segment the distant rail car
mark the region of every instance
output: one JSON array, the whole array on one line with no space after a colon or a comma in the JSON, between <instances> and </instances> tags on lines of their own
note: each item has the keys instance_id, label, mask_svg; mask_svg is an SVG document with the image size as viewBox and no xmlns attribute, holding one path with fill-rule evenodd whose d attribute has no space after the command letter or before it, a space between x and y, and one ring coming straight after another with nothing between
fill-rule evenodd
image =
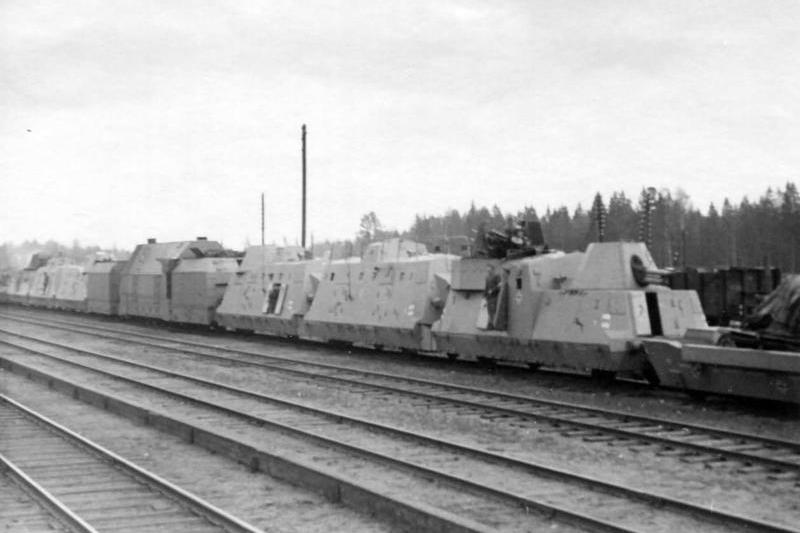
<instances>
[{"instance_id":1,"label":"distant rail car","mask_svg":"<svg viewBox=\"0 0 800 533\"><path fill-rule=\"evenodd\" d=\"M121 271L118 315L158 319L169 321L173 313L171 307L174 280L173 275L175 269L183 259L203 257L208 250L223 251L222 247L219 243L202 238L191 241L159 243L154 239L150 239L147 244L138 245L131 257Z\"/></svg>"},{"instance_id":2,"label":"distant rail car","mask_svg":"<svg viewBox=\"0 0 800 533\"><path fill-rule=\"evenodd\" d=\"M2 299L11 303L88 311L96 313L220 327L269 335L455 357L577 370L605 377L620 376L648 379L652 384L678 388L697 394L715 393L800 403L800 353L768 352L725 345L729 330L708 326L703 308L715 324L731 320L753 305L758 295L776 284L779 274L773 269L730 269L726 271L670 273L658 270L644 243L594 243L584 252L550 252L544 244L527 248L511 238L523 234L492 232L489 253L482 258L428 252L423 244L395 238L368 246L363 257L335 260L307 258L302 248L251 247L243 258L229 256L218 242L201 239L171 243L150 242L140 245L126 262L98 261L83 271L77 267L60 268L42 261L6 279Z\"/></svg>"},{"instance_id":3,"label":"distant rail car","mask_svg":"<svg viewBox=\"0 0 800 533\"><path fill-rule=\"evenodd\" d=\"M95 262L87 268L86 286L87 284L87 310L92 313L111 315L117 315L119 308L121 275L126 261L101 260Z\"/></svg>"},{"instance_id":4,"label":"distant rail car","mask_svg":"<svg viewBox=\"0 0 800 533\"><path fill-rule=\"evenodd\" d=\"M724 269L689 268L665 274L665 279L668 286L674 290L689 290L696 291L699 297L709 324L717 326L727 326L734 322L741 322L744 318L750 315L764 297L775 289L781 281L781 272L778 268L758 267L732 267Z\"/></svg>"},{"instance_id":5,"label":"distant rail car","mask_svg":"<svg viewBox=\"0 0 800 533\"><path fill-rule=\"evenodd\" d=\"M197 257L185 258L179 261L177 265L171 272L171 293L169 303L169 321L180 323L208 325L216 324L216 310L222 300L231 276L237 269L238 263L235 257L209 257L204 254Z\"/></svg>"}]
</instances>

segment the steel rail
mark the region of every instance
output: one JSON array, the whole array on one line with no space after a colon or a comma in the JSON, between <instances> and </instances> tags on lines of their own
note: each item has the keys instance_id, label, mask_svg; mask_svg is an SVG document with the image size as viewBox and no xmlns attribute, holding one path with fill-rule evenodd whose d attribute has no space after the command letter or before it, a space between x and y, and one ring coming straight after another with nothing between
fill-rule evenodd
<instances>
[{"instance_id":1,"label":"steel rail","mask_svg":"<svg viewBox=\"0 0 800 533\"><path fill-rule=\"evenodd\" d=\"M524 469L534 474L583 485L594 491L604 492L613 496L637 500L642 503L659 507L665 507L723 525L737 525L746 529L768 531L795 531L781 525L701 506L666 496L633 489L537 463L514 458L389 426L334 412L307 406L272 396L148 364L134 362L114 356L34 338L26 335L16 334L23 338L98 358L109 360L115 363L159 373L242 395L312 413L339 422L344 421L395 435L478 457L484 460ZM323 439L323 443L341 446L352 446L322 436L206 401L191 395L173 391L135 379L72 361L0 339L2 343L39 355L54 359L79 368L97 373L160 393L205 406L258 424L267 425L316 439ZM366 449L366 452L385 460L387 456ZM357 446L354 451L365 450ZM553 511L552 507L540 510ZM410 463L415 468L419 467Z\"/></svg>"},{"instance_id":2,"label":"steel rail","mask_svg":"<svg viewBox=\"0 0 800 533\"><path fill-rule=\"evenodd\" d=\"M245 533L264 533L263 531L228 513L208 502L157 475L142 468L132 462L43 415L7 396L0 393L0 400L7 403L61 436L90 450L96 454L104 461L123 469L157 490L172 497L185 504L193 511L226 530Z\"/></svg>"},{"instance_id":3,"label":"steel rail","mask_svg":"<svg viewBox=\"0 0 800 533\"><path fill-rule=\"evenodd\" d=\"M480 484L471 480L401 460L391 456L319 435L279 422L255 416L203 400L152 385L75 362L66 360L25 347L15 345L4 340L0 342L34 354L54 359L66 364L109 376L121 381L207 407L261 426L267 426L286 433L292 434L301 439L314 441L323 445L336 447L345 451L363 456L382 463L446 482L454 486L476 493L481 493L494 498L503 500L526 512L534 508L550 519L554 519L593 530L617 533L633 533L639 530L626 528L558 506ZM798 533L778 526L767 531ZM84 387L99 396L104 396L104 392ZM34 368L15 361L18 366L30 369ZM0 356L0 361L9 361L6 356Z\"/></svg>"},{"instance_id":4,"label":"steel rail","mask_svg":"<svg viewBox=\"0 0 800 533\"><path fill-rule=\"evenodd\" d=\"M73 531L85 533L98 533L98 531L77 515L64 504L7 458L4 454L0 453L0 470L19 486L23 491L31 497L51 514Z\"/></svg>"},{"instance_id":5,"label":"steel rail","mask_svg":"<svg viewBox=\"0 0 800 533\"><path fill-rule=\"evenodd\" d=\"M196 439L202 439L201 447L224 454L234 461L241 462L239 453L247 447L236 442L236 453L232 454L224 447L224 442L233 442L224 435L192 425L179 419L155 412L147 407L111 396L90 387L71 382L61 377L48 374L40 369L0 357L3 368L13 371L20 371L29 379L46 383L47 387L55 387L63 392L67 391L75 398L96 406L93 401L102 399L102 408L164 430L170 431L190 443L196 443ZM407 519L408 511L425 513L420 522L425 530L447 533L489 533L495 530L477 523L420 503L415 507L404 500L390 497L379 497L372 504L377 506L369 509L374 515L379 510L384 510L387 504L397 511L402 518ZM282 479L292 479L285 470L287 464L291 473L298 469L311 474L313 484L306 483L305 487L317 490L320 479L326 486L331 480L340 481L320 470L298 462L285 461L279 455L253 449L259 458L264 457L270 462L277 461L278 472L273 472L272 465L268 467L269 474ZM343 501L345 497L359 500L365 496L375 496L376 492L355 483L342 482L336 485L331 495L329 486L322 487L327 497L337 502ZM257 461L249 466L264 471L263 466Z\"/></svg>"},{"instance_id":6,"label":"steel rail","mask_svg":"<svg viewBox=\"0 0 800 533\"><path fill-rule=\"evenodd\" d=\"M529 404L534 408L539 407L574 410L588 415L580 418L588 418L592 416L620 418L614 423L621 425L638 424L653 432L673 433L680 432L686 437L690 436L685 431L693 431L714 438L752 441L766 448L784 448L800 455L800 443L761 436L749 433L735 432L698 424L694 424L553 400L547 400L497 391L477 389L448 383L356 369L323 363L298 361L290 358L184 340L176 340L143 333L121 332L107 328L67 322L68 326L51 326L77 333L120 340L119 334L190 346L197 348L215 350L262 359L269 359L299 366L303 366L409 383L426 387L435 387L491 399L505 400ZM245 361L218 355L206 354L162 344L136 340L140 344L222 361L258 366L305 377L314 377L364 387L368 387L458 404L475 409L489 409L512 416L542 420L555 425L567 425L586 430L616 435L621 438L648 442L673 447L678 446L700 453L729 458L746 463L760 463L773 468L800 472L800 463L752 453L745 450L727 449L697 442L639 431L631 427L615 427L554 414L538 413L451 397L429 392L414 391L383 384L370 383L360 380L321 374L258 361ZM42 326L40 322L0 314L0 318L9 318ZM111 332L111 334L88 331L77 331L69 326Z\"/></svg>"}]
</instances>

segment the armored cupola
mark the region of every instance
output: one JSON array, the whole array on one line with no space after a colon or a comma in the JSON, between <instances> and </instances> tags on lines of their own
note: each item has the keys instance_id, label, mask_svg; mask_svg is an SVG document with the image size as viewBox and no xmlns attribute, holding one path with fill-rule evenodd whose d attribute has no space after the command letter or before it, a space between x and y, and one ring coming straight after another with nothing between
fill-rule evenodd
<instances>
[{"instance_id":1,"label":"armored cupola","mask_svg":"<svg viewBox=\"0 0 800 533\"><path fill-rule=\"evenodd\" d=\"M661 271L657 267L645 244L640 242L606 242L590 244L585 253L571 289L622 289L629 290L657 286L661 281Z\"/></svg>"},{"instance_id":2,"label":"armored cupola","mask_svg":"<svg viewBox=\"0 0 800 533\"><path fill-rule=\"evenodd\" d=\"M393 238L382 241L371 243L364 252L362 260L365 263L378 263L406 259L423 255L428 252L425 245L414 241L400 238Z\"/></svg>"}]
</instances>

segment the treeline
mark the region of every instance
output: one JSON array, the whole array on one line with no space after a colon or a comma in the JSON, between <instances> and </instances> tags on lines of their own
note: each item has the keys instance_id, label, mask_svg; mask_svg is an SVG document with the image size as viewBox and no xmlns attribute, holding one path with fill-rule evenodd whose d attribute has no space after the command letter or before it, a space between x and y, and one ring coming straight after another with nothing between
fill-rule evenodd
<instances>
[{"instance_id":1,"label":"treeline","mask_svg":"<svg viewBox=\"0 0 800 533\"><path fill-rule=\"evenodd\" d=\"M515 213L502 211L498 206L478 207L473 203L464 213L453 209L442 215L417 215L407 231L385 230L375 212L364 214L354 240L318 243L314 244L315 254L331 251L334 257L359 255L371 241L400 236L428 243L435 242L446 236L465 236L474 238L481 223L497 230L507 226L511 217L518 219L537 219L541 222L545 240L551 248L567 251L582 250L590 243L598 240L598 211L604 211L604 240L643 240L649 235L651 253L659 266L775 266L788 273L800 272L800 195L795 184L789 181L784 188L769 189L755 202L745 198L736 205L726 198L720 206L711 204L705 213L694 207L686 193L680 190L643 190L636 200L627 197L624 192L613 192L609 198L599 195L588 209L579 204L573 211L563 206L540 214L531 206ZM24 267L32 254L38 252L66 258L77 263L89 262L101 249L97 246L82 246L76 239L70 247L51 240L46 242L26 241L18 245L7 243L0 245L0 270ZM641 224L649 202L650 231ZM117 258L127 257L130 253L114 249L110 252Z\"/></svg>"},{"instance_id":2,"label":"treeline","mask_svg":"<svg viewBox=\"0 0 800 533\"><path fill-rule=\"evenodd\" d=\"M532 207L526 207L518 213L503 213L497 205L490 208L473 205L463 213L451 210L440 216L417 215L410 229L402 235L424 242L446 235L466 235L473 238L481 222L487 222L489 227L502 228L507 224L509 216L540 220L545 238L550 247L566 251L583 250L591 242L598 240L597 211L605 210L605 240L638 240L647 238L647 228L643 227L644 213L650 195L650 250L659 266L776 266L785 272L798 272L800 268L800 196L794 183L788 182L782 190L769 188L755 203L745 198L736 205L726 198L720 207L712 203L705 214L691 205L688 195L680 190L673 193L667 190L644 190L634 202L622 192L616 192L587 209L579 205L571 212L566 206L540 214Z\"/></svg>"}]
</instances>

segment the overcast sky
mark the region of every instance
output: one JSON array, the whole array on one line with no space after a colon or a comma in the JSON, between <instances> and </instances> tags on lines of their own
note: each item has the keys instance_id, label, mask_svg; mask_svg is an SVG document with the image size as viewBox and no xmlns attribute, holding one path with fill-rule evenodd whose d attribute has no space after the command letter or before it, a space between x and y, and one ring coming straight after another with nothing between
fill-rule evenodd
<instances>
[{"instance_id":1,"label":"overcast sky","mask_svg":"<svg viewBox=\"0 0 800 533\"><path fill-rule=\"evenodd\" d=\"M49 238L130 248L150 236L166 242L206 235L233 248L260 241L259 194L267 193L267 241L300 240L300 125L309 125L309 228L316 240L353 237L362 214L373 209L386 227L408 228L416 213L441 214L448 208L466 209L472 201L513 211L529 203L542 212L549 206L590 206L594 194L623 190L634 198L643 186L686 190L696 207L760 195L766 188L797 180L800 163L800 3L761 1L457 1L441 0L355 1L62 1L4 0L0 7L0 241Z\"/></svg>"}]
</instances>

